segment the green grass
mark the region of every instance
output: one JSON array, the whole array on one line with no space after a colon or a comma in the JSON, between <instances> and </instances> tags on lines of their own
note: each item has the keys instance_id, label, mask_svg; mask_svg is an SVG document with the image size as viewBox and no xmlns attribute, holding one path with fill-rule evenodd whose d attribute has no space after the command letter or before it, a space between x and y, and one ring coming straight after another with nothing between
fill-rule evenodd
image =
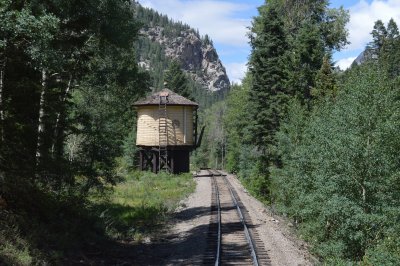
<instances>
[{"instance_id":1,"label":"green grass","mask_svg":"<svg viewBox=\"0 0 400 266\"><path fill-rule=\"evenodd\" d=\"M134 172L127 175L126 180L116 185L106 197L93 197L92 201L94 205L94 209L105 226L107 234L113 238L128 238L132 240L139 240L144 236L157 231L163 226L170 213L173 212L178 205L179 201L194 191L195 185L191 174L173 175L169 175L164 173L157 175L146 172Z\"/></svg>"},{"instance_id":2,"label":"green grass","mask_svg":"<svg viewBox=\"0 0 400 266\"><path fill-rule=\"evenodd\" d=\"M77 197L72 194L61 195L47 192L36 188L24 188L18 194L18 201L10 202L8 209L0 209L0 265L59 265L70 259L74 261L88 249L93 248L100 250L107 249L108 245L119 247L120 239L125 242L139 241L163 228L165 222L178 205L179 201L191 193L196 188L191 174L178 175L170 175L164 174L156 175L144 172L133 172L126 175L122 181L113 187L108 187L105 193L93 193L88 199Z\"/></svg>"},{"instance_id":3,"label":"green grass","mask_svg":"<svg viewBox=\"0 0 400 266\"><path fill-rule=\"evenodd\" d=\"M7 223L0 221L0 266L2 262L6 265L31 265L33 261L33 258L29 250L29 243L21 237L20 233L16 225L13 225L11 221ZM2 219L5 219L8 215L0 211L0 215L2 215Z\"/></svg>"},{"instance_id":4,"label":"green grass","mask_svg":"<svg viewBox=\"0 0 400 266\"><path fill-rule=\"evenodd\" d=\"M30 187L29 189L24 188L23 192L30 192L24 194L18 191L19 199L16 201L10 202L10 206L6 209L0 210L0 265L33 265L54 264L66 253L73 250L79 250L85 242L86 237L94 231L93 226L95 221L85 212L84 201L80 199L68 196L68 202L65 197L43 192L43 191L37 188Z\"/></svg>"}]
</instances>

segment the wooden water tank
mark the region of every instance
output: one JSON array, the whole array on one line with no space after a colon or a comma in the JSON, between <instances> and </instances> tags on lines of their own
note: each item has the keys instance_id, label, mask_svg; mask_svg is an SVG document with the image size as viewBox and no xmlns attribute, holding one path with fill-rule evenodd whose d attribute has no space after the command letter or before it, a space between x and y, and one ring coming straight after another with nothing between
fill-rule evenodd
<instances>
[{"instance_id":1,"label":"wooden water tank","mask_svg":"<svg viewBox=\"0 0 400 266\"><path fill-rule=\"evenodd\" d=\"M143 100L139 101L134 104L137 110L138 119L137 122L137 133L136 144L139 149L139 170L150 170L156 173L163 170L173 173L189 172L190 168L190 152L194 150L199 144L197 138L197 112L198 104L175 93L167 89L161 91L153 94Z\"/></svg>"},{"instance_id":2,"label":"wooden water tank","mask_svg":"<svg viewBox=\"0 0 400 266\"><path fill-rule=\"evenodd\" d=\"M159 136L160 138L160 115L163 120L163 106L160 107L160 95L166 95L166 125L168 137L168 146L177 148L180 146L189 148L195 146L195 114L198 107L198 104L183 97L167 89L153 94L143 100L137 101L134 105L137 109L138 120L137 121L137 134L136 145L142 147L156 147L160 145Z\"/></svg>"}]
</instances>

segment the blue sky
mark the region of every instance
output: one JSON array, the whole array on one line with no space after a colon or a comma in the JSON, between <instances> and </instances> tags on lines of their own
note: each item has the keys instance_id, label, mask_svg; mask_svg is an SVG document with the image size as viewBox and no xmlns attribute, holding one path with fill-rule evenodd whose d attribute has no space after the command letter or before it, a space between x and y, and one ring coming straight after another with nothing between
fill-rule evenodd
<instances>
[{"instance_id":1,"label":"blue sky","mask_svg":"<svg viewBox=\"0 0 400 266\"><path fill-rule=\"evenodd\" d=\"M208 34L213 40L220 58L226 69L231 82L240 83L247 69L247 63L250 52L247 35L248 28L251 24L252 18L258 14L257 7L263 4L265 0L149 0L139 0L138 2L147 7L152 8L164 14L167 14L172 19L181 21L188 24L194 28L197 28L202 35ZM377 19L381 19L386 23L392 16L399 25L400 23L400 0L331 0L331 7L336 8L342 6L350 11L350 21L347 26L350 44L342 51L334 54L334 59L336 63L342 70L349 66L370 40L370 33L374 23Z\"/></svg>"}]
</instances>

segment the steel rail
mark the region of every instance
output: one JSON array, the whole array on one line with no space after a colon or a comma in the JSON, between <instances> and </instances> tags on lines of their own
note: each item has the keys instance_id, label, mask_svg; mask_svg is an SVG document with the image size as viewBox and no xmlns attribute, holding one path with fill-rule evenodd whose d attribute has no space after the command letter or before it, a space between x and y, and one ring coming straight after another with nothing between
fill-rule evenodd
<instances>
[{"instance_id":1,"label":"steel rail","mask_svg":"<svg viewBox=\"0 0 400 266\"><path fill-rule=\"evenodd\" d=\"M220 264L221 245L221 212L219 195L219 191L218 186L216 183L215 177L213 173L212 174L213 181L216 191L217 208L218 212L217 214L218 220L218 233L217 237L218 241L217 246L217 251L216 255L215 266L219 266Z\"/></svg>"},{"instance_id":2,"label":"steel rail","mask_svg":"<svg viewBox=\"0 0 400 266\"><path fill-rule=\"evenodd\" d=\"M258 260L257 253L256 255L255 247L253 243L253 239L251 238L250 233L247 226L243 215L236 198L234 195L232 188L228 181L226 177L226 175L224 175L224 179L230 192L231 196L233 200L240 218L243 225L244 230L246 238L251 250L251 254L254 266L258 266L259 265Z\"/></svg>"}]
</instances>

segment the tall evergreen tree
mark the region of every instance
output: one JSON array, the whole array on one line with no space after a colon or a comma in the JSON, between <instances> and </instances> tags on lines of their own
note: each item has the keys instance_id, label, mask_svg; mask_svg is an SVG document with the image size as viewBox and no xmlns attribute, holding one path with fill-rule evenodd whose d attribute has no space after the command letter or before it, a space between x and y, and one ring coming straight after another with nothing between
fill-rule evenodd
<instances>
[{"instance_id":1,"label":"tall evergreen tree","mask_svg":"<svg viewBox=\"0 0 400 266\"><path fill-rule=\"evenodd\" d=\"M305 103L309 103L312 97L310 89L315 87L316 76L323 63L324 55L331 53L335 50L339 50L347 44L347 33L345 26L349 19L348 13L342 9L328 9L328 1L304 0L304 5L289 5L289 11L285 10L281 10L285 17L290 16L293 12L294 16L284 21L292 21L292 25L288 22L285 23L286 33L288 37L290 45L290 62L288 65L288 86L295 90L299 98Z\"/></svg>"},{"instance_id":2,"label":"tall evergreen tree","mask_svg":"<svg viewBox=\"0 0 400 266\"><path fill-rule=\"evenodd\" d=\"M252 121L247 126L253 148L250 144L242 152L242 158L249 157L251 153L256 159L247 163L251 165L244 168L251 170L259 194L268 196L269 184L269 167L273 165L282 166L276 140L276 134L283 120L287 115L289 103L295 98L299 99L301 103L311 109L313 103L311 89L314 88L317 98L334 92L334 82L329 59L324 60L324 56L342 48L347 44L347 33L345 26L349 19L348 13L343 9L329 9L327 0L322 1L316 0L286 1L270 0L259 8L259 16L255 17L251 29L250 40L252 51L249 63L249 72L251 76L251 87L249 91L249 103ZM317 87L322 89L317 91Z\"/></svg>"},{"instance_id":3,"label":"tall evergreen tree","mask_svg":"<svg viewBox=\"0 0 400 266\"><path fill-rule=\"evenodd\" d=\"M315 86L315 77L322 64L322 60L324 53L324 47L318 27L314 24L310 23L305 23L299 31L295 39L293 40L291 49L293 49L293 53L290 54L290 63L288 67L289 77L288 85L295 91L296 95L306 103L311 99L310 89Z\"/></svg>"},{"instance_id":4,"label":"tall evergreen tree","mask_svg":"<svg viewBox=\"0 0 400 266\"><path fill-rule=\"evenodd\" d=\"M332 70L332 66L330 54L329 56L328 54L324 56L322 65L315 78L315 87L311 89L311 96L317 99L320 99L327 96L334 97L336 96L337 92L337 88L336 79Z\"/></svg>"},{"instance_id":5,"label":"tall evergreen tree","mask_svg":"<svg viewBox=\"0 0 400 266\"><path fill-rule=\"evenodd\" d=\"M190 90L188 79L183 71L179 62L175 60L174 59L171 63L164 76L164 80L166 83L167 88L171 89L173 91L187 98L192 98L192 93Z\"/></svg>"},{"instance_id":6,"label":"tall evergreen tree","mask_svg":"<svg viewBox=\"0 0 400 266\"><path fill-rule=\"evenodd\" d=\"M393 39L399 37L399 29L396 22L395 22L393 18L391 18L388 23L387 28L387 32L388 38Z\"/></svg>"},{"instance_id":7,"label":"tall evergreen tree","mask_svg":"<svg viewBox=\"0 0 400 266\"><path fill-rule=\"evenodd\" d=\"M388 75L393 78L400 75L400 66L399 68L400 60L400 38L398 26L394 20L390 19L386 27L382 20L377 20L374 25L373 29L371 33L372 37L372 41L368 44L366 48L365 55L367 60L372 60L376 61L383 67L388 71Z\"/></svg>"},{"instance_id":8,"label":"tall evergreen tree","mask_svg":"<svg viewBox=\"0 0 400 266\"><path fill-rule=\"evenodd\" d=\"M250 91L251 110L253 118L253 123L251 126L254 143L262 150L266 157L267 162L273 160L273 156L274 134L278 128L280 120L284 113L285 103L287 99L286 78L286 52L288 47L284 30L284 24L281 17L278 13L275 5L272 3L260 8L260 16L255 19L252 28L251 42L252 52L249 64L249 69L252 76L252 88Z\"/></svg>"},{"instance_id":9,"label":"tall evergreen tree","mask_svg":"<svg viewBox=\"0 0 400 266\"><path fill-rule=\"evenodd\" d=\"M366 52L366 58L369 60L378 60L384 47L386 43L387 37L387 30L382 20L377 20L374 25L373 29L371 33L372 37L372 41L367 45Z\"/></svg>"},{"instance_id":10,"label":"tall evergreen tree","mask_svg":"<svg viewBox=\"0 0 400 266\"><path fill-rule=\"evenodd\" d=\"M388 74L392 79L400 75L400 36L398 27L396 23L393 19L390 19L387 25L387 35L384 46L382 47L380 55L380 59L383 65L387 68Z\"/></svg>"},{"instance_id":11,"label":"tall evergreen tree","mask_svg":"<svg viewBox=\"0 0 400 266\"><path fill-rule=\"evenodd\" d=\"M384 24L381 20L379 20L375 22L374 27L371 33L373 38L372 44L372 48L375 52L378 55L384 45L387 37L387 30Z\"/></svg>"}]
</instances>

